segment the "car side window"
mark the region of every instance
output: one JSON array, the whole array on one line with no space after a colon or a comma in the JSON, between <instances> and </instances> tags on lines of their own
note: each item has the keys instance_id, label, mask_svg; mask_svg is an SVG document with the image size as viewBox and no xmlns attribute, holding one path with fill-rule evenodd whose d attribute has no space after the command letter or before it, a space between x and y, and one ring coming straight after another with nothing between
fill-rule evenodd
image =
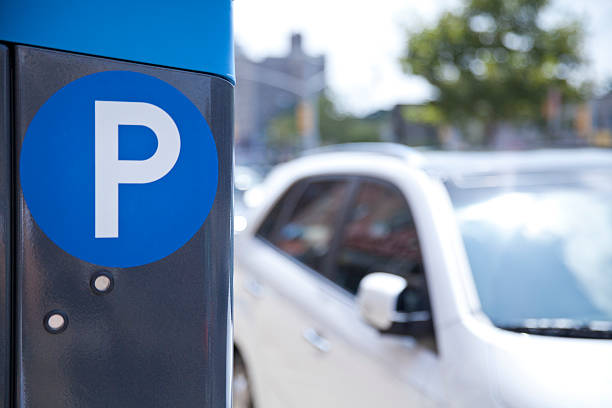
<instances>
[{"instance_id":1,"label":"car side window","mask_svg":"<svg viewBox=\"0 0 612 408\"><path fill-rule=\"evenodd\" d=\"M373 272L384 272L404 277L410 284L425 288L422 258L415 224L409 207L403 195L397 188L386 183L370 180L365 180L360 183L355 200L343 229L340 233L339 243L331 276L333 281L351 293L355 294L363 277ZM400 299L401 303L413 303L417 299Z\"/></svg>"},{"instance_id":2,"label":"car side window","mask_svg":"<svg viewBox=\"0 0 612 408\"><path fill-rule=\"evenodd\" d=\"M288 255L294 258L318 272L322 272L323 260L329 251L334 232L342 210L346 202L349 189L349 183L346 179L315 180L307 184L288 217L272 229L265 238L276 247ZM282 200L271 212L268 217L277 218L282 206ZM262 225L262 229L271 229L266 225L267 219ZM300 188L298 183L295 188Z\"/></svg>"},{"instance_id":3,"label":"car side window","mask_svg":"<svg viewBox=\"0 0 612 408\"><path fill-rule=\"evenodd\" d=\"M273 241L277 226L281 220L283 214L291 204L294 196L300 192L304 184L298 183L289 188L269 211L267 216L259 227L256 235L262 238L269 242Z\"/></svg>"}]
</instances>

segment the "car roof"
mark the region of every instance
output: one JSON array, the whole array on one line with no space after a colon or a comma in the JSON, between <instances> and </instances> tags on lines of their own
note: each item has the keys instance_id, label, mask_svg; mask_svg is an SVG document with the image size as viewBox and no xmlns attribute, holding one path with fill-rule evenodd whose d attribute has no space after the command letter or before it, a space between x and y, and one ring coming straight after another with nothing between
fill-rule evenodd
<instances>
[{"instance_id":1,"label":"car roof","mask_svg":"<svg viewBox=\"0 0 612 408\"><path fill-rule=\"evenodd\" d=\"M363 159L365 154L370 158L399 160L412 167L421 169L433 175L440 177L495 174L544 172L561 172L584 168L612 167L612 150L596 148L560 149L543 149L520 151L436 151L412 148L405 145L390 143L353 143L327 146L305 152L304 159L311 158L318 161L322 155L328 155L327 159L354 157L358 159Z\"/></svg>"}]
</instances>

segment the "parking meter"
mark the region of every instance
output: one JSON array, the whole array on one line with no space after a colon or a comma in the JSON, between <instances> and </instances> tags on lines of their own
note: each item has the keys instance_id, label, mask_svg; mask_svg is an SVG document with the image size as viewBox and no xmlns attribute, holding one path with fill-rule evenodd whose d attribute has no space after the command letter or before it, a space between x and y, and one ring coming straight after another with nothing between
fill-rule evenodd
<instances>
[{"instance_id":1,"label":"parking meter","mask_svg":"<svg viewBox=\"0 0 612 408\"><path fill-rule=\"evenodd\" d=\"M0 4L0 407L88 407L226 407L230 405L231 332L233 105L233 48L231 28L231 0L213 0L164 2L157 0L54 2L27 0Z\"/></svg>"}]
</instances>

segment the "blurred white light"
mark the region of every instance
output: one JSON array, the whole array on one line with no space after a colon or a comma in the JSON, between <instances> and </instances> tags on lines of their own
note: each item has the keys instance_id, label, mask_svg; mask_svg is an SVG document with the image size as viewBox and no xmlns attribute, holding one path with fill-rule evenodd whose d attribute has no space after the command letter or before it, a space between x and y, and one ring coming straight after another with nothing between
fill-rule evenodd
<instances>
[{"instance_id":1,"label":"blurred white light","mask_svg":"<svg viewBox=\"0 0 612 408\"><path fill-rule=\"evenodd\" d=\"M469 25L471 30L475 32L481 33L486 32L492 32L496 29L497 25L494 18L488 14L480 14L473 17L469 20Z\"/></svg>"},{"instance_id":2,"label":"blurred white light","mask_svg":"<svg viewBox=\"0 0 612 408\"><path fill-rule=\"evenodd\" d=\"M241 232L245 230L247 226L247 221L246 217L241 215L237 215L234 219L234 231L237 232Z\"/></svg>"},{"instance_id":3,"label":"blurred white light","mask_svg":"<svg viewBox=\"0 0 612 408\"><path fill-rule=\"evenodd\" d=\"M242 172L244 173L238 174L236 175L235 180L235 185L237 189L244 191L244 190L248 190L252 185L254 181L252 175L247 173Z\"/></svg>"},{"instance_id":4,"label":"blurred white light","mask_svg":"<svg viewBox=\"0 0 612 408\"><path fill-rule=\"evenodd\" d=\"M257 207L263 200L265 196L262 188L256 186L251 189L245 192L243 201L246 206L250 208Z\"/></svg>"}]
</instances>

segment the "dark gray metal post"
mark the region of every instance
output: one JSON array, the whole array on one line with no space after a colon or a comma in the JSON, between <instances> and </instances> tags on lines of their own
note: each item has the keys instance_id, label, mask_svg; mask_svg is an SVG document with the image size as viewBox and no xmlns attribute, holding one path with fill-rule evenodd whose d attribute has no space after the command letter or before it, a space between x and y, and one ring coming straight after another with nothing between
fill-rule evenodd
<instances>
[{"instance_id":1,"label":"dark gray metal post","mask_svg":"<svg viewBox=\"0 0 612 408\"><path fill-rule=\"evenodd\" d=\"M213 207L201 228L184 246L161 260L141 266L126 268L107 268L92 264L69 254L56 245L38 226L25 201L18 174L13 174L16 184L16 279L15 376L14 393L17 407L45 408L160 407L229 407L229 388L231 340L232 198L232 149L233 85L225 79L210 75L23 46L13 46L14 140L17 163L28 126L41 106L62 87L86 75L104 71L125 70L144 73L167 82L189 98L208 122L215 140L219 169L218 187ZM7 267L10 263L6 250L10 242L7 212L10 207L7 192L10 185L7 162L8 140L3 113L6 89L3 85L0 101L0 236L0 290L6 294ZM54 311L62 311L69 324L60 334L52 334L45 327L45 316ZM103 271L113 277L113 291L103 296L98 295L91 285L92 276ZM6 358L7 325L6 297L2 297L0 323L2 339L0 349ZM4 47L0 51L0 75L7 69L2 62ZM0 375L7 375L6 364L0 356L4 369Z\"/></svg>"},{"instance_id":2,"label":"dark gray metal post","mask_svg":"<svg viewBox=\"0 0 612 408\"><path fill-rule=\"evenodd\" d=\"M45 0L29 0L25 2L0 1L0 408L75 408L230 407L231 374L233 96L234 76L232 25L232 0L100 0L51 3Z\"/></svg>"},{"instance_id":3,"label":"dark gray metal post","mask_svg":"<svg viewBox=\"0 0 612 408\"><path fill-rule=\"evenodd\" d=\"M11 208L12 172L12 149L10 127L10 76L9 53L8 48L0 44L0 408L10 408L11 386L11 300L12 283L11 278L12 256L11 229L12 231Z\"/></svg>"}]
</instances>

